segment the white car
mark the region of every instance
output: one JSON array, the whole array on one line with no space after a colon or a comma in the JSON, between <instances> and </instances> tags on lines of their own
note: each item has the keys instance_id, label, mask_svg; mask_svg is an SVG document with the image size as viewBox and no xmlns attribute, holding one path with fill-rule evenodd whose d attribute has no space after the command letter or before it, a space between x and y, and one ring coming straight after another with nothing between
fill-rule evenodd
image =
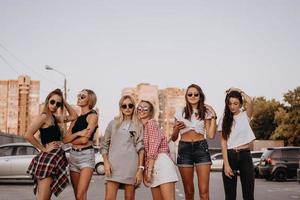
<instances>
[{"instance_id":1,"label":"white car","mask_svg":"<svg viewBox=\"0 0 300 200\"><path fill-rule=\"evenodd\" d=\"M215 153L217 154L213 154L211 157L212 162L211 169L213 171L222 171L223 163L223 158L222 153Z\"/></svg>"},{"instance_id":2,"label":"white car","mask_svg":"<svg viewBox=\"0 0 300 200\"><path fill-rule=\"evenodd\" d=\"M1 145L0 148L0 181L10 182L12 181L16 181L21 182L31 180L32 182L32 179L30 175L26 173L29 165L31 162L34 156L35 156L40 152L34 147L28 143L8 143L10 144Z\"/></svg>"}]
</instances>

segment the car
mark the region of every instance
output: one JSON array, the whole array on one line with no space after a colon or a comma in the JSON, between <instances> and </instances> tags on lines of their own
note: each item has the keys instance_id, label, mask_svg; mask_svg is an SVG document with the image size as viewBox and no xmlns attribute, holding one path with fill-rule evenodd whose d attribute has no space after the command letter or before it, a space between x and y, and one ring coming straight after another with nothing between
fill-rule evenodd
<instances>
[{"instance_id":1,"label":"car","mask_svg":"<svg viewBox=\"0 0 300 200\"><path fill-rule=\"evenodd\" d=\"M254 171L255 175L256 178L260 178L258 166L260 162L260 159L263 153L263 151L251 151L252 158L254 167Z\"/></svg>"},{"instance_id":2,"label":"car","mask_svg":"<svg viewBox=\"0 0 300 200\"><path fill-rule=\"evenodd\" d=\"M267 149L263 154L258 165L259 173L262 176L267 180L271 180L275 179L277 181L285 181L289 178L292 178L297 176L297 169L299 165L300 153L300 147L275 147L273 148L267 148Z\"/></svg>"},{"instance_id":3,"label":"car","mask_svg":"<svg viewBox=\"0 0 300 200\"><path fill-rule=\"evenodd\" d=\"M10 182L14 181L23 182L32 181L32 179L31 175L27 174L27 170L32 160L39 152L38 150L29 143L8 143L10 144L5 144L0 146L0 181Z\"/></svg>"},{"instance_id":4,"label":"car","mask_svg":"<svg viewBox=\"0 0 300 200\"><path fill-rule=\"evenodd\" d=\"M92 146L94 147L95 155L95 166L94 171L99 175L103 175L105 174L104 167L104 163L103 158L101 154L98 146ZM69 159L70 155L71 146L69 145L64 145L66 146L62 148L65 150L65 151L67 159Z\"/></svg>"},{"instance_id":5,"label":"car","mask_svg":"<svg viewBox=\"0 0 300 200\"><path fill-rule=\"evenodd\" d=\"M211 156L212 163L211 168L212 171L222 171L223 164L223 160L222 153L217 153ZM256 177L258 177L258 170L257 166L259 163L261 155L262 157L263 151L251 151L251 153L253 161L255 176Z\"/></svg>"},{"instance_id":6,"label":"car","mask_svg":"<svg viewBox=\"0 0 300 200\"><path fill-rule=\"evenodd\" d=\"M222 153L215 153L217 154L213 154L211 157L212 162L211 169L213 171L222 171L223 165L223 158Z\"/></svg>"}]
</instances>

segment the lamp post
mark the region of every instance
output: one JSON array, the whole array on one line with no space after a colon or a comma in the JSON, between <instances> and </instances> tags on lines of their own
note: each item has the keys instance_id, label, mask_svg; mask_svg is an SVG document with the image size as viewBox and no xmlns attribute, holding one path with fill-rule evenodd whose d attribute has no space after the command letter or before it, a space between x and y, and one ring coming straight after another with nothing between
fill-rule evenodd
<instances>
[{"instance_id":1,"label":"lamp post","mask_svg":"<svg viewBox=\"0 0 300 200\"><path fill-rule=\"evenodd\" d=\"M50 65L45 65L45 69L47 70L51 70L55 71L61 75L64 76L64 98L67 102L67 84L66 75L63 73L54 68L49 66Z\"/></svg>"}]
</instances>

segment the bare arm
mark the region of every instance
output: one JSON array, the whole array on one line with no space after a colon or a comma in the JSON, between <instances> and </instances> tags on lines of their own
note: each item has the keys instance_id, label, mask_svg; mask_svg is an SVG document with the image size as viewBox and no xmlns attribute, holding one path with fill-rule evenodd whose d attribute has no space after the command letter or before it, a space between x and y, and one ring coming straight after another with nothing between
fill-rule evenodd
<instances>
[{"instance_id":1,"label":"bare arm","mask_svg":"<svg viewBox=\"0 0 300 200\"><path fill-rule=\"evenodd\" d=\"M221 147L223 159L224 165L224 172L226 176L230 178L234 175L230 166L228 159L227 148L228 150L227 145L227 140L224 139L222 135L221 137Z\"/></svg>"},{"instance_id":2,"label":"bare arm","mask_svg":"<svg viewBox=\"0 0 300 200\"><path fill-rule=\"evenodd\" d=\"M76 120L78 116L75 110L64 100L63 101L64 106L68 112L69 115L65 116L56 116L58 122L60 123L64 123Z\"/></svg>"},{"instance_id":3,"label":"bare arm","mask_svg":"<svg viewBox=\"0 0 300 200\"><path fill-rule=\"evenodd\" d=\"M177 119L175 119L175 123L173 127L173 132L171 138L171 139L174 143L178 138L178 137L180 130L185 128L186 127L184 123L180 121L177 121Z\"/></svg>"},{"instance_id":4,"label":"bare arm","mask_svg":"<svg viewBox=\"0 0 300 200\"><path fill-rule=\"evenodd\" d=\"M209 119L205 119L205 127L207 135L207 136L209 139L213 139L215 135L216 131L216 118L217 118L216 114L214 110L211 106L207 105L205 105L207 109L211 116Z\"/></svg>"},{"instance_id":5,"label":"bare arm","mask_svg":"<svg viewBox=\"0 0 300 200\"><path fill-rule=\"evenodd\" d=\"M34 135L42 126L45 122L47 117L46 114L42 114L38 116L29 127L26 133L25 134L25 139L29 142L35 147L41 151L44 152L46 152L46 148L34 137Z\"/></svg>"}]
</instances>

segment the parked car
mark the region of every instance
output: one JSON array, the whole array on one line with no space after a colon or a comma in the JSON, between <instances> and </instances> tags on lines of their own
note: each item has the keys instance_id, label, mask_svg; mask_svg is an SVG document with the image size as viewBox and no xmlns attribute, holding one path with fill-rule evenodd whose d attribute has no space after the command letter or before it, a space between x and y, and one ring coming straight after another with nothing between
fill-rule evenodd
<instances>
[{"instance_id":1,"label":"parked car","mask_svg":"<svg viewBox=\"0 0 300 200\"><path fill-rule=\"evenodd\" d=\"M260 160L259 167L258 165L259 170L259 174L265 178L266 180L270 180L274 179L277 181L284 181L288 178L292 178L297 176L297 169L299 165L300 153L300 147L278 147L276 148L268 148L263 154Z\"/></svg>"},{"instance_id":2,"label":"parked car","mask_svg":"<svg viewBox=\"0 0 300 200\"><path fill-rule=\"evenodd\" d=\"M40 152L34 147L28 143L8 143L10 144L1 145L0 148L0 180L3 181L7 182L19 180L17 181L19 182L31 180L31 176L26 173L27 170L30 163L34 156L35 156Z\"/></svg>"},{"instance_id":3,"label":"parked car","mask_svg":"<svg viewBox=\"0 0 300 200\"><path fill-rule=\"evenodd\" d=\"M104 167L104 163L103 158L99 150L99 147L95 146L94 145L95 157L95 167L94 171L99 175L103 175L105 174ZM66 146L64 149L66 154L67 159L69 159L70 155L71 146L70 148L70 146Z\"/></svg>"},{"instance_id":4,"label":"parked car","mask_svg":"<svg viewBox=\"0 0 300 200\"><path fill-rule=\"evenodd\" d=\"M213 171L222 171L223 163L223 158L222 153L215 153L217 154L213 154L211 157L212 162L211 169Z\"/></svg>"},{"instance_id":5,"label":"parked car","mask_svg":"<svg viewBox=\"0 0 300 200\"><path fill-rule=\"evenodd\" d=\"M222 153L217 153L211 156L212 161L211 170L214 171L222 171L223 164L223 160ZM258 170L257 166L259 163L261 157L263 153L263 151L251 151L251 153L253 161L254 167L255 177L258 177Z\"/></svg>"}]
</instances>

